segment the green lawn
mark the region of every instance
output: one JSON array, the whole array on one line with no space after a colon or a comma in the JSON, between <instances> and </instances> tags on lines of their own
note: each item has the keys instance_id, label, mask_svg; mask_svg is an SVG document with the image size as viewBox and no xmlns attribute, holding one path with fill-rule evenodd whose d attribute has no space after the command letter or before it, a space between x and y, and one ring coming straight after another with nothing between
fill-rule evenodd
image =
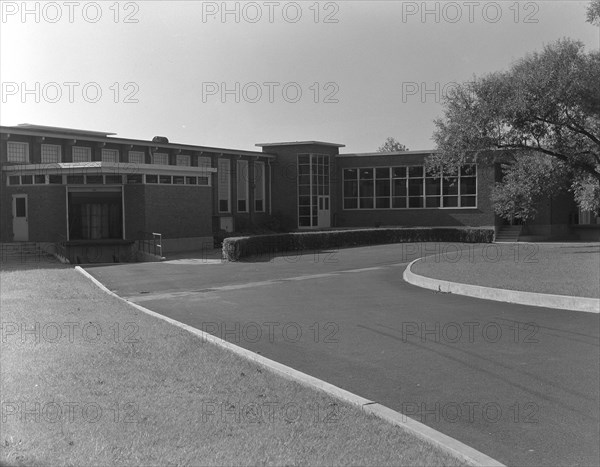
<instances>
[{"instance_id":1,"label":"green lawn","mask_svg":"<svg viewBox=\"0 0 600 467\"><path fill-rule=\"evenodd\" d=\"M310 465L461 465L457 459L392 425L320 392L283 378L165 322L145 314L104 293L69 266L51 265L47 268L0 271L2 337L0 363L2 406L0 463L11 465Z\"/></svg>"},{"instance_id":2,"label":"green lawn","mask_svg":"<svg viewBox=\"0 0 600 467\"><path fill-rule=\"evenodd\" d=\"M506 289L553 294L600 298L600 243L582 244L557 244L529 243L501 244L475 245L457 254L457 249L448 247L415 263L411 270L416 274L449 281Z\"/></svg>"}]
</instances>

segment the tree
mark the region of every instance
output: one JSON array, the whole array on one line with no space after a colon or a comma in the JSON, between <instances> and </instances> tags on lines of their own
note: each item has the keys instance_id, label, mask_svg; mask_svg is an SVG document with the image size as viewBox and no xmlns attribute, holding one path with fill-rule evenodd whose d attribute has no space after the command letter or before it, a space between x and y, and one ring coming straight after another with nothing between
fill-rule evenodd
<instances>
[{"instance_id":1,"label":"tree","mask_svg":"<svg viewBox=\"0 0 600 467\"><path fill-rule=\"evenodd\" d=\"M501 183L496 183L492 190L491 197L495 212L501 217L511 221L519 220L524 223L535 218L538 210L539 202L564 189L565 165L543 154L522 154L511 163L502 165L504 178Z\"/></svg>"},{"instance_id":2,"label":"tree","mask_svg":"<svg viewBox=\"0 0 600 467\"><path fill-rule=\"evenodd\" d=\"M592 0L588 6L587 11L587 22L600 27L600 0Z\"/></svg>"},{"instance_id":3,"label":"tree","mask_svg":"<svg viewBox=\"0 0 600 467\"><path fill-rule=\"evenodd\" d=\"M378 152L386 153L389 152L408 151L409 149L404 145L400 143L393 137L388 137L383 145L378 148L377 151Z\"/></svg>"},{"instance_id":4,"label":"tree","mask_svg":"<svg viewBox=\"0 0 600 467\"><path fill-rule=\"evenodd\" d=\"M482 159L495 160L500 148L509 162L503 167L506 183L520 184L520 190L506 188L502 197L498 191L496 201L506 203L510 192L522 200L534 200L547 194L551 184L544 177L551 168L552 174L561 174L563 182L569 180L575 193L587 190L597 191L600 178L600 54L596 51L585 53L583 43L567 39L562 39L545 47L542 52L532 54L515 63L508 71L492 73L454 88L444 100L444 117L435 121L436 129L433 136L439 152L428 159L428 169L435 173L455 171L460 165ZM589 194L575 197L578 201L592 198ZM599 200L593 210L600 211ZM510 215L502 207L503 217ZM502 184L495 189L502 190ZM525 183L524 172L528 175Z\"/></svg>"}]
</instances>

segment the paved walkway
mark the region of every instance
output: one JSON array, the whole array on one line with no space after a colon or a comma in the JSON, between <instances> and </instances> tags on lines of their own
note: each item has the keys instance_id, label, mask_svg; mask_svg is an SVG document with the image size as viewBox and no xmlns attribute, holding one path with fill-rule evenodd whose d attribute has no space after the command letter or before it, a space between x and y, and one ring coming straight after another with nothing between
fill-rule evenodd
<instances>
[{"instance_id":1,"label":"paved walkway","mask_svg":"<svg viewBox=\"0 0 600 467\"><path fill-rule=\"evenodd\" d=\"M150 263L88 268L89 272L117 293L155 311L215 335L406 414L509 465L599 464L599 316L593 314L515 305L437 293L412 286L401 280L405 265L423 253L404 244L325 252L242 263Z\"/></svg>"}]
</instances>

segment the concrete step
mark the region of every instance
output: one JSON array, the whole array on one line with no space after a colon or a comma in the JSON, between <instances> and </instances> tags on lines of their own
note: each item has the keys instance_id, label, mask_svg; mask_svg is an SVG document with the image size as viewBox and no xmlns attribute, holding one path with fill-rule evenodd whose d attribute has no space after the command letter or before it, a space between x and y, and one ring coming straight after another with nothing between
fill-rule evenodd
<instances>
[{"instance_id":1,"label":"concrete step","mask_svg":"<svg viewBox=\"0 0 600 467\"><path fill-rule=\"evenodd\" d=\"M495 237L495 242L505 243L509 243L518 242L520 234L522 230L522 226L517 225L515 226L502 226L498 232Z\"/></svg>"}]
</instances>

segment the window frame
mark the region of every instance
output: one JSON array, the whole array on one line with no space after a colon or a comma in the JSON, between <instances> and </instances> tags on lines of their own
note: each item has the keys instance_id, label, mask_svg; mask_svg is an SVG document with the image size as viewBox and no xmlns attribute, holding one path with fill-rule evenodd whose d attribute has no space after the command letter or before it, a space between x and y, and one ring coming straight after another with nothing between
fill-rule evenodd
<instances>
[{"instance_id":1,"label":"window frame","mask_svg":"<svg viewBox=\"0 0 600 467\"><path fill-rule=\"evenodd\" d=\"M16 163L26 163L26 164L30 162L30 158L29 143L20 141L7 141L7 162ZM11 146L14 147L19 146L24 149L24 160L11 160Z\"/></svg>"},{"instance_id":2,"label":"window frame","mask_svg":"<svg viewBox=\"0 0 600 467\"><path fill-rule=\"evenodd\" d=\"M249 161L244 159L236 160L236 212L245 213L249 213L249 181L248 179ZM244 203L241 209L240 207L240 203Z\"/></svg>"},{"instance_id":3,"label":"window frame","mask_svg":"<svg viewBox=\"0 0 600 467\"><path fill-rule=\"evenodd\" d=\"M41 154L40 152L41 163L61 163L62 161L62 146L59 144L42 143L44 144L41 144ZM53 161L44 160L44 149L55 148L57 149L57 159L59 160Z\"/></svg>"},{"instance_id":4,"label":"window frame","mask_svg":"<svg viewBox=\"0 0 600 467\"><path fill-rule=\"evenodd\" d=\"M217 187L217 195L218 213L231 213L231 160L227 158L219 158L218 163L218 169L217 176L218 180ZM227 201L227 209L222 209L221 201ZM222 194L225 194L225 189L227 197L222 197Z\"/></svg>"},{"instance_id":5,"label":"window frame","mask_svg":"<svg viewBox=\"0 0 600 467\"><path fill-rule=\"evenodd\" d=\"M73 146L72 149L72 159L73 163L84 163L91 162L92 160L92 149L91 147L83 146ZM87 156L89 156L88 160L75 160L76 156L76 152L80 150L85 150Z\"/></svg>"},{"instance_id":6,"label":"window frame","mask_svg":"<svg viewBox=\"0 0 600 467\"><path fill-rule=\"evenodd\" d=\"M152 154L152 165L160 165L164 166L169 165L169 154L165 152L156 152ZM161 163L157 162L157 156L165 156L166 158L166 163Z\"/></svg>"},{"instance_id":7,"label":"window frame","mask_svg":"<svg viewBox=\"0 0 600 467\"><path fill-rule=\"evenodd\" d=\"M118 149L108 148L102 148L101 153L101 160L102 162L115 163L119 163L119 158L120 154ZM113 156L114 154L114 160L105 160L105 155L108 155L109 151Z\"/></svg>"},{"instance_id":8,"label":"window frame","mask_svg":"<svg viewBox=\"0 0 600 467\"><path fill-rule=\"evenodd\" d=\"M255 161L254 164L253 184L254 208L254 212L266 212L265 205L266 192L265 187L265 179L266 171L265 162L261 161ZM261 203L261 207L257 209L257 203L259 200ZM261 176L257 177L257 169L260 168L260 175ZM258 191L259 186L261 193L259 198Z\"/></svg>"}]
</instances>

